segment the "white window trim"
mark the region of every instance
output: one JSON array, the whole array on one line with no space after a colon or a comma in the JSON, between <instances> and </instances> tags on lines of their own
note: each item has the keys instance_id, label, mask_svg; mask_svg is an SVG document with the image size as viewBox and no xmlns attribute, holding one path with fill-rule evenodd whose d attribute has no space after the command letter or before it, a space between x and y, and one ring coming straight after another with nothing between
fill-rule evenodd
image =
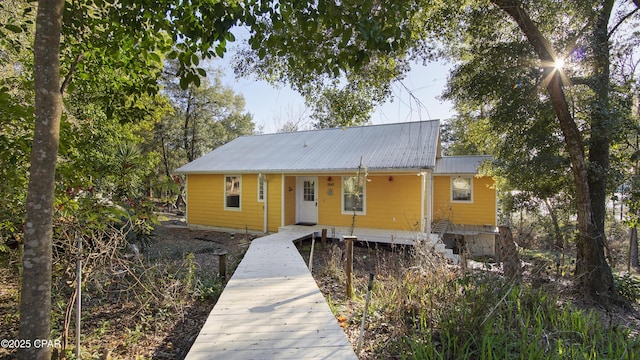
<instances>
[{"instance_id":1,"label":"white window trim","mask_svg":"<svg viewBox=\"0 0 640 360\"><path fill-rule=\"evenodd\" d=\"M265 186L264 188L265 183L261 178L261 177L258 173L257 178L257 201L259 202L263 202L265 201L264 196L266 195L264 192ZM262 198L261 195L261 189L262 191Z\"/></svg>"},{"instance_id":2,"label":"white window trim","mask_svg":"<svg viewBox=\"0 0 640 360\"><path fill-rule=\"evenodd\" d=\"M233 211L242 211L242 192L243 182L242 175L225 174L223 180L223 192L224 210ZM228 207L227 204L227 200L226 179L228 177L238 177L240 181L239 192L240 193L239 198L239 207Z\"/></svg>"},{"instance_id":3,"label":"white window trim","mask_svg":"<svg viewBox=\"0 0 640 360\"><path fill-rule=\"evenodd\" d=\"M450 179L450 199L451 203L465 203L469 204L474 202L474 176L451 176ZM470 199L468 200L454 200L453 197L453 190L454 192L453 183L456 178L469 179L470 181Z\"/></svg>"},{"instance_id":4,"label":"white window trim","mask_svg":"<svg viewBox=\"0 0 640 360\"><path fill-rule=\"evenodd\" d=\"M345 215L353 215L355 211L351 210L345 211L345 205L344 201L345 197L345 190L344 183L345 179L351 178L355 178L357 176L341 176L341 213ZM363 179L363 186L362 207L362 211L356 211L355 214L358 215L366 215L366 201L367 197L366 192L366 183L367 183L366 179Z\"/></svg>"}]
</instances>

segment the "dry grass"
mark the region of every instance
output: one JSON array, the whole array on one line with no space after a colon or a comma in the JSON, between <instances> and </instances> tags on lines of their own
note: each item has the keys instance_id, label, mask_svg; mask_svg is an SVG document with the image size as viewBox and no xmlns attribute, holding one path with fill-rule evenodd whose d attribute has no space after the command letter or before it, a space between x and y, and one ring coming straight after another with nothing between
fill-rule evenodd
<instances>
[{"instance_id":1,"label":"dry grass","mask_svg":"<svg viewBox=\"0 0 640 360\"><path fill-rule=\"evenodd\" d=\"M547 273L547 265L529 262L523 283L508 282L500 274L499 267L485 260L478 269L450 266L441 258L424 249L356 247L354 254L355 297L349 300L345 294L343 245L333 244L323 249L318 246L314 259L314 276L355 349L359 338L369 272L375 272L375 281L367 314L361 359L433 358L437 359L544 358L570 359L575 358L632 358L640 356L640 341L637 337L637 328L640 324L639 303L635 301L635 309L612 307L608 312L582 300L572 288L570 279L565 277L556 278ZM300 247L303 257L309 253L309 244Z\"/></svg>"}]
</instances>

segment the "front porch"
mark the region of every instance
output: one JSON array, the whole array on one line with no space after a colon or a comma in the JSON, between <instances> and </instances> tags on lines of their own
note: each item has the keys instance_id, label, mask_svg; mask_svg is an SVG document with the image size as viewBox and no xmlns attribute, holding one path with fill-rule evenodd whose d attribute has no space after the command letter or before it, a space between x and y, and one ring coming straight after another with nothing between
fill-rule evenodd
<instances>
[{"instance_id":1,"label":"front porch","mask_svg":"<svg viewBox=\"0 0 640 360\"><path fill-rule=\"evenodd\" d=\"M342 239L343 236L348 236L352 235L357 237L359 241L400 245L414 245L416 240L427 240L427 234L407 231L381 229L363 228L356 227L351 234L351 227L323 225L319 224L313 225L287 225L279 228L277 232L306 232L304 233L314 232L319 239L322 229L327 229L327 238Z\"/></svg>"},{"instance_id":2,"label":"front porch","mask_svg":"<svg viewBox=\"0 0 640 360\"><path fill-rule=\"evenodd\" d=\"M428 241L434 248L434 250L453 262L454 264L458 264L458 256L454 254L452 249L446 248L445 244L440 241L437 234L430 234L417 232L396 230L365 228L357 227L353 229L353 235L360 241L371 243L381 243L391 245L414 245L418 241ZM327 229L327 238L342 239L344 236L352 236L351 227L323 225L319 224L313 225L288 225L280 227L278 232L301 233L314 233L318 240L323 229Z\"/></svg>"}]
</instances>

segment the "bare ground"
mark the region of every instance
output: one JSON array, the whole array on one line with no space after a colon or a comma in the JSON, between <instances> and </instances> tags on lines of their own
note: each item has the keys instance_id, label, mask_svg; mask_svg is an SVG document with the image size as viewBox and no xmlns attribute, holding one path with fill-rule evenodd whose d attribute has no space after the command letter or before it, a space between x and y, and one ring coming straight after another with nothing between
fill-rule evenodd
<instances>
[{"instance_id":1,"label":"bare ground","mask_svg":"<svg viewBox=\"0 0 640 360\"><path fill-rule=\"evenodd\" d=\"M124 293L120 290L109 290L117 287L112 284L119 280L115 273L102 290L92 287L83 292L82 345L84 358L141 359L179 359L184 358L218 297L176 293L172 286L184 285L184 279L158 279L157 284L146 284L149 294L132 292ZM218 273L218 253L227 251L227 267L231 268L240 261L247 244L243 233L233 237L228 233L205 230L194 230L186 228L182 222L173 220L164 223L157 227L144 253L151 270L171 278L169 270L184 271L186 257L193 253L192 263L198 278L210 278ZM0 339L17 339L19 319L18 313L19 273L15 254L12 264L3 264L0 269ZM66 302L53 305L54 322L59 321ZM10 349L0 348L0 359L13 359L16 353ZM132 299L136 294L147 296L141 307L139 299ZM69 348L74 349L75 336L71 330ZM158 291L166 297L158 300ZM154 290L154 286L163 288Z\"/></svg>"},{"instance_id":2,"label":"bare ground","mask_svg":"<svg viewBox=\"0 0 640 360\"><path fill-rule=\"evenodd\" d=\"M84 358L104 358L108 355L113 359L181 359L185 356L218 298L191 296L186 297L168 296L163 306L152 305L139 307L139 302L115 292L105 291L99 294L84 294L83 305L82 345ZM379 274L407 266L411 260L407 249L370 246L356 246L354 250L354 285L357 297L353 300L347 300L343 274L344 246L340 244L323 246L318 242L314 250L313 273L317 283L355 350L360 333L360 324L369 273ZM193 253L193 264L199 276L218 273L218 253L224 251L229 252L227 264L238 264L248 242L244 234L237 234L233 237L227 233L186 228L181 221L166 221L158 227L145 253L149 262L158 266L184 266L185 257ZM12 263L0 265L0 281L4 284L0 288L0 339L17 339L19 279L15 255ZM367 328L362 345L361 359L373 359L380 355L373 349L382 347L394 337L394 324L375 315L367 320ZM638 303L635 309L614 308L601 313L608 322L639 329ZM563 291L565 299L580 300L570 291L566 291L559 283L551 284L545 274L541 286L549 286L551 291ZM309 240L298 243L298 248L308 264L311 248ZM11 350L0 348L0 359L11 359L15 356ZM168 286L165 292L170 295L173 282L159 282L158 286ZM60 305L54 304L54 312L60 312Z\"/></svg>"}]
</instances>

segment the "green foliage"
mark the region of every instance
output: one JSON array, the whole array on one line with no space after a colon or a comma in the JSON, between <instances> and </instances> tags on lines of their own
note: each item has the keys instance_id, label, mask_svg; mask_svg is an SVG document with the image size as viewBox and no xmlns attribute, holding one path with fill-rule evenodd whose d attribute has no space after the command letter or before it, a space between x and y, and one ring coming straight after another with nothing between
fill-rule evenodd
<instances>
[{"instance_id":1,"label":"green foliage","mask_svg":"<svg viewBox=\"0 0 640 360\"><path fill-rule=\"evenodd\" d=\"M65 40L63 52L68 67L79 57L83 57L76 71L79 79L95 82L96 69L101 69L100 75L106 75L104 79L118 80L115 86L109 90L116 100L123 94L139 95L158 92L157 80L162 69L164 57L177 60L179 65L177 75L184 90L191 83L199 84L206 71L199 66L201 59L220 57L225 53L226 42L235 40L229 29L241 20L244 9L238 1L217 2L201 1L178 2L172 1L158 1L151 3L127 0L118 2L116 7L111 0L90 1L66 3L63 33Z\"/></svg>"},{"instance_id":2,"label":"green foliage","mask_svg":"<svg viewBox=\"0 0 640 360\"><path fill-rule=\"evenodd\" d=\"M624 298L631 302L640 302L640 277L638 276L627 273L623 275L618 274L614 272L614 282L617 290L620 295Z\"/></svg>"},{"instance_id":3,"label":"green foliage","mask_svg":"<svg viewBox=\"0 0 640 360\"><path fill-rule=\"evenodd\" d=\"M508 180L506 190L516 189L527 192L544 199L567 189L572 180L568 158L555 114L544 94L545 90L540 84L543 76L542 70L531 65L531 59L535 57L527 43L519 38L513 39L506 34L515 30L507 27L495 27L487 37L507 39L501 42L494 41L487 44L472 41L472 50L465 55L465 60L453 70L445 97L454 101L462 114L451 122L457 138L467 139L463 144L480 144L466 147L473 149L478 148L495 156L493 175ZM469 20L478 26L489 19L475 18L487 14L478 12ZM493 12L489 18L499 16Z\"/></svg>"},{"instance_id":4,"label":"green foliage","mask_svg":"<svg viewBox=\"0 0 640 360\"><path fill-rule=\"evenodd\" d=\"M0 222L0 258L11 250L6 241L10 238L15 238L18 234L18 230L13 222L9 219Z\"/></svg>"},{"instance_id":5,"label":"green foliage","mask_svg":"<svg viewBox=\"0 0 640 360\"><path fill-rule=\"evenodd\" d=\"M253 74L272 83L287 83L304 95L308 105L314 107L317 126L346 126L364 122L376 103L390 96L389 83L398 78L408 69L407 48L412 36L411 20L415 5L411 2L391 2L382 6L374 1L343 1L338 3L330 1L310 2L277 2L269 0L255 0L248 2L246 23L251 28L250 47L239 53L237 71L243 74Z\"/></svg>"},{"instance_id":6,"label":"green foliage","mask_svg":"<svg viewBox=\"0 0 640 360\"><path fill-rule=\"evenodd\" d=\"M419 306L414 307L418 312L413 314L414 324L420 324L415 333L404 338L399 344L403 358L420 359L465 359L546 358L550 359L599 358L635 358L640 350L640 341L629 337L629 331L615 327L605 327L595 313L576 309L572 304L560 304L556 298L542 290L535 290L525 286L506 283L498 279L485 276L472 276L463 280L437 284L435 289L419 287L427 294L434 291L436 295L426 295L429 299L421 310Z\"/></svg>"},{"instance_id":7,"label":"green foliage","mask_svg":"<svg viewBox=\"0 0 640 360\"><path fill-rule=\"evenodd\" d=\"M314 128L330 128L339 127L351 124L366 124L369 120L369 116L374 108L376 95L365 90L352 89L355 85L350 83L343 88L333 87L324 89L320 89L320 93L312 92L308 94L306 100L307 104L311 104L314 110L311 116L315 121Z\"/></svg>"},{"instance_id":8,"label":"green foliage","mask_svg":"<svg viewBox=\"0 0 640 360\"><path fill-rule=\"evenodd\" d=\"M213 73L211 81L203 81L201 87L189 86L186 90L179 87L171 77L164 80L164 92L173 106L173 111L162 118L155 127L155 137L162 156L163 172L168 175L176 168L240 136L253 134L255 127L251 115L244 111L245 104L244 98L222 83L219 70ZM172 73L178 65L173 62L167 62L167 72Z\"/></svg>"},{"instance_id":9,"label":"green foliage","mask_svg":"<svg viewBox=\"0 0 640 360\"><path fill-rule=\"evenodd\" d=\"M202 277L197 280L193 291L193 295L198 299L202 301L214 301L218 299L224 289L224 285L220 279L207 276L208 277Z\"/></svg>"},{"instance_id":10,"label":"green foliage","mask_svg":"<svg viewBox=\"0 0 640 360\"><path fill-rule=\"evenodd\" d=\"M0 5L0 176L3 180L0 186L0 221L3 225L0 229L0 239L14 235L21 226L24 213L31 141L33 129L34 110L33 106L29 72L32 66L32 54L30 54L32 38L31 34L35 17L29 3L14 1L3 1Z\"/></svg>"}]
</instances>

